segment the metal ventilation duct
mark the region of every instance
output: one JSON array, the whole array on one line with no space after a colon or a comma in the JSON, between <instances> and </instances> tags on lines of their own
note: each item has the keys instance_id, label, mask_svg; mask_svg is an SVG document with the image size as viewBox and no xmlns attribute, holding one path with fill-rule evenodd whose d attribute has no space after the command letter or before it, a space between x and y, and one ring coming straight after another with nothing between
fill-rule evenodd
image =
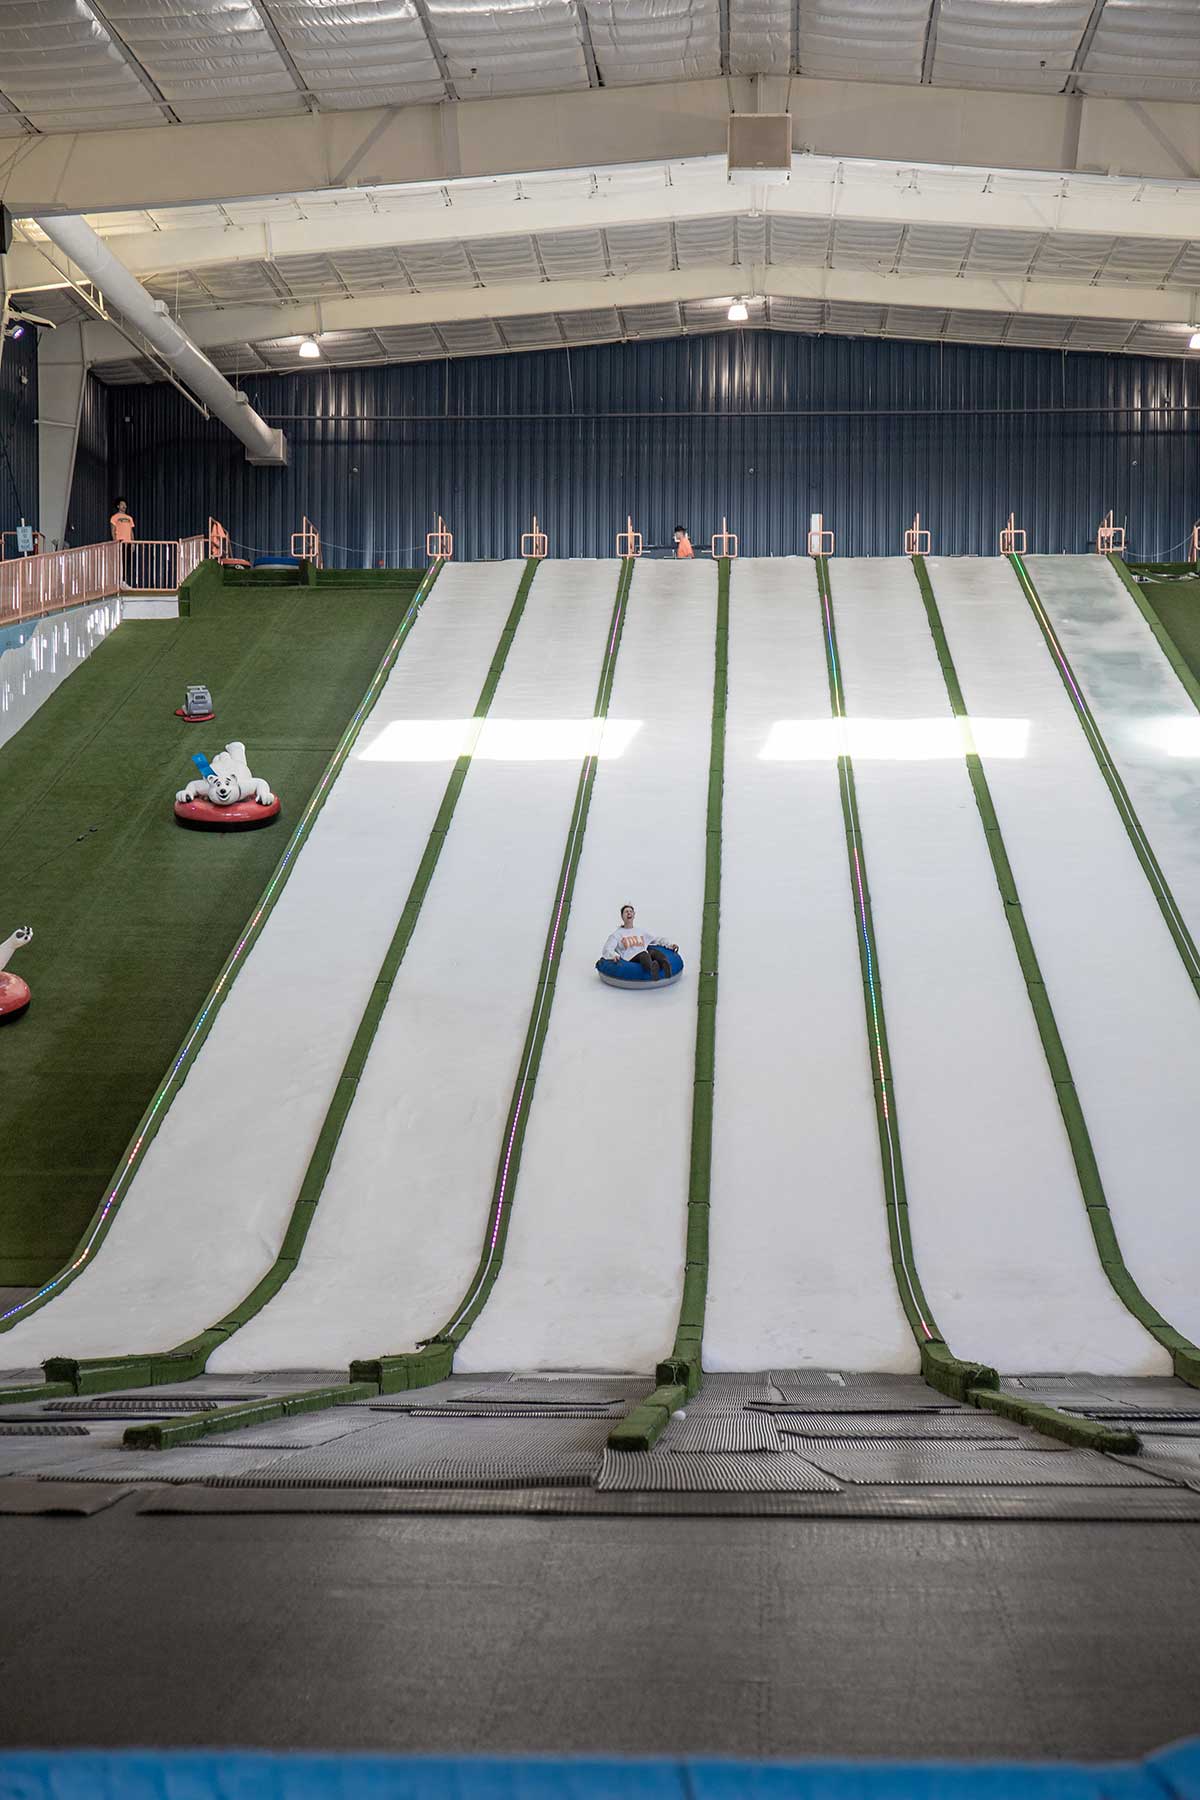
<instances>
[{"instance_id":1,"label":"metal ventilation duct","mask_svg":"<svg viewBox=\"0 0 1200 1800\"><path fill-rule=\"evenodd\" d=\"M244 394L236 390L169 315L164 302L155 300L113 255L85 219L77 216L44 216L35 220L44 233L94 282L129 325L136 327L170 365L180 380L245 446L249 462L282 467L287 461L287 444L282 431L270 428L255 411Z\"/></svg>"}]
</instances>

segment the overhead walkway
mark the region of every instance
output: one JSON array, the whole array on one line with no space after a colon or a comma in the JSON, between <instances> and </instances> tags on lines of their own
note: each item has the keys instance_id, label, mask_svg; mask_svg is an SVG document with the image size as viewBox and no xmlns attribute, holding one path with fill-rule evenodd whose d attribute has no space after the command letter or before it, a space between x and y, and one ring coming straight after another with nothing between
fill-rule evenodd
<instances>
[{"instance_id":1,"label":"overhead walkway","mask_svg":"<svg viewBox=\"0 0 1200 1800\"><path fill-rule=\"evenodd\" d=\"M917 1347L900 1305L891 1263L868 1045L814 562L797 559L740 559L732 568L723 823L722 928L725 967L717 1010L717 1059L705 1367L725 1370L822 1364L834 1369L908 1371L917 1369Z\"/></svg>"},{"instance_id":2,"label":"overhead walkway","mask_svg":"<svg viewBox=\"0 0 1200 1800\"><path fill-rule=\"evenodd\" d=\"M934 1313L954 1351L1013 1373L1069 1368L1131 1374L1167 1371L1170 1360L1115 1298L1096 1254L1073 1161L968 777L960 728L954 717L910 559L840 560L830 565L848 728L872 899L915 1258ZM975 733L992 777L1029 766L1024 693L993 684L981 701L964 675ZM948 576L957 618L968 606L963 589L989 564L931 564L939 600ZM1021 607L1008 593L1008 608L1020 624Z\"/></svg>"},{"instance_id":3,"label":"overhead walkway","mask_svg":"<svg viewBox=\"0 0 1200 1800\"><path fill-rule=\"evenodd\" d=\"M1167 1320L1195 1342L1200 1331L1200 1213L1195 1206L1196 1095L1200 1088L1200 1004L1152 888L1015 571L1007 562L929 559L928 565L950 648L972 716L1012 718L1027 732L1023 754L1006 756L981 739L980 750L1017 886L1087 1123L1125 1263L1144 1294ZM1061 580L1093 582L1099 559L1061 559ZM1098 658L1125 633L1119 616L1094 622ZM1032 559L1043 581L1051 574L1041 559ZM1114 696L1108 720L1111 730L1121 702ZM1079 1355L1074 1367L1099 1367Z\"/></svg>"},{"instance_id":4,"label":"overhead walkway","mask_svg":"<svg viewBox=\"0 0 1200 1800\"><path fill-rule=\"evenodd\" d=\"M49 1356L105 1357L167 1349L211 1325L247 1294L277 1255L309 1156L401 904L419 862L458 746L438 723L470 713L525 565L450 565L442 570L258 940L218 1012L190 1072L93 1253L48 1286L47 1303L0 1336L0 1366L30 1367ZM394 760L389 748L397 735L429 746L417 759Z\"/></svg>"},{"instance_id":5,"label":"overhead walkway","mask_svg":"<svg viewBox=\"0 0 1200 1800\"><path fill-rule=\"evenodd\" d=\"M537 984L539 963L609 635L619 570L610 562L544 562L533 584L412 938L393 986L298 1267L274 1301L209 1359L211 1371L336 1368L371 1354L404 1353L439 1330L467 1289L479 1258L511 1095ZM393 769L408 771L421 746L402 734L395 742ZM479 580L496 579L477 564Z\"/></svg>"},{"instance_id":6,"label":"overhead walkway","mask_svg":"<svg viewBox=\"0 0 1200 1800\"><path fill-rule=\"evenodd\" d=\"M580 1367L614 1370L649 1369L671 1349L683 1277L698 959L704 879L706 779L710 752L717 580L714 566L647 560L634 575L610 707L606 742L591 803L555 1000L527 1133L503 1267L488 1304L454 1359L459 1371ZM593 966L625 900L635 904L639 923L682 945L690 977L660 993L619 994L597 980Z\"/></svg>"}]
</instances>

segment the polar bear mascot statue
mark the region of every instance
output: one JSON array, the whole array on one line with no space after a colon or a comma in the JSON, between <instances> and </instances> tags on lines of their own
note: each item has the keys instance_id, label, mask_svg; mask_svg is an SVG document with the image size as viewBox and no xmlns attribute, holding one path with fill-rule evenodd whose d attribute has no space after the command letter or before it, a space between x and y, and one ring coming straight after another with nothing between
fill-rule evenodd
<instances>
[{"instance_id":1,"label":"polar bear mascot statue","mask_svg":"<svg viewBox=\"0 0 1200 1800\"><path fill-rule=\"evenodd\" d=\"M234 740L206 766L206 773L177 792L176 799L179 804L202 799L216 806L225 807L253 799L263 807L274 805L275 797L267 782L252 775L247 760L245 744Z\"/></svg>"},{"instance_id":2,"label":"polar bear mascot statue","mask_svg":"<svg viewBox=\"0 0 1200 1800\"><path fill-rule=\"evenodd\" d=\"M33 937L33 928L27 925L17 928L7 939L0 943L0 1025L22 1015L28 1008L31 997L29 987L20 977L8 972L8 964L14 952L31 942Z\"/></svg>"},{"instance_id":3,"label":"polar bear mascot statue","mask_svg":"<svg viewBox=\"0 0 1200 1800\"><path fill-rule=\"evenodd\" d=\"M7 970L9 961L15 951L32 941L33 931L31 926L23 926L17 928L7 939L0 943L0 975Z\"/></svg>"}]
</instances>

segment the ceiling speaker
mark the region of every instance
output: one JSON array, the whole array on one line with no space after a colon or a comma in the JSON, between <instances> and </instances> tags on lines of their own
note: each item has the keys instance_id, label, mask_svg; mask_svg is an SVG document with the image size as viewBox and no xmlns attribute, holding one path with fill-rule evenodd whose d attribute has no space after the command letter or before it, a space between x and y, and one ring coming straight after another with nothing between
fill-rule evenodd
<instances>
[{"instance_id":1,"label":"ceiling speaker","mask_svg":"<svg viewBox=\"0 0 1200 1800\"><path fill-rule=\"evenodd\" d=\"M790 114L735 114L729 116L727 168L730 182L781 184L789 181L792 161Z\"/></svg>"}]
</instances>

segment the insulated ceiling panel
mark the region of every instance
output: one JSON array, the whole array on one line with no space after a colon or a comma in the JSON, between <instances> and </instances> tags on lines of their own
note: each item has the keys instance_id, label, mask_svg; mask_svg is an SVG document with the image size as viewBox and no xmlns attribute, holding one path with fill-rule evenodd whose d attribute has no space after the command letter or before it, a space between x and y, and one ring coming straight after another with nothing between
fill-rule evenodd
<instances>
[{"instance_id":1,"label":"insulated ceiling panel","mask_svg":"<svg viewBox=\"0 0 1200 1800\"><path fill-rule=\"evenodd\" d=\"M1055 93L1063 90L1090 18L1093 0L942 0L937 25L931 79L943 85L1018 88L1023 91Z\"/></svg>"},{"instance_id":2,"label":"insulated ceiling panel","mask_svg":"<svg viewBox=\"0 0 1200 1800\"><path fill-rule=\"evenodd\" d=\"M1200 99L1200 20L1195 0L1108 0L1080 76L1079 89L1088 94L1153 97L1186 101Z\"/></svg>"},{"instance_id":3,"label":"insulated ceiling panel","mask_svg":"<svg viewBox=\"0 0 1200 1800\"><path fill-rule=\"evenodd\" d=\"M589 87L589 78L580 19L575 7L564 0L508 0L502 4L463 4L461 0L426 0L430 27L441 50L450 80L459 99L470 99L513 93Z\"/></svg>"},{"instance_id":4,"label":"insulated ceiling panel","mask_svg":"<svg viewBox=\"0 0 1200 1800\"><path fill-rule=\"evenodd\" d=\"M583 0L600 78L605 85L663 82L714 76L721 72L721 24L719 0Z\"/></svg>"},{"instance_id":5,"label":"insulated ceiling panel","mask_svg":"<svg viewBox=\"0 0 1200 1800\"><path fill-rule=\"evenodd\" d=\"M0 7L0 93L40 131L51 132L161 124L168 115L165 107L144 85L121 51L120 46L89 9L72 0L7 0Z\"/></svg>"},{"instance_id":6,"label":"insulated ceiling panel","mask_svg":"<svg viewBox=\"0 0 1200 1800\"><path fill-rule=\"evenodd\" d=\"M896 0L885 9L875 0L800 0L799 55L801 70L807 75L890 82L920 82L931 0Z\"/></svg>"},{"instance_id":7,"label":"insulated ceiling panel","mask_svg":"<svg viewBox=\"0 0 1200 1800\"><path fill-rule=\"evenodd\" d=\"M334 110L365 106L411 104L445 97L446 90L430 41L412 0L266 0L283 44L303 84L323 107Z\"/></svg>"},{"instance_id":8,"label":"insulated ceiling panel","mask_svg":"<svg viewBox=\"0 0 1200 1800\"><path fill-rule=\"evenodd\" d=\"M610 227L606 233L611 268L615 274L671 270L674 265L674 252L669 221L664 220L646 224Z\"/></svg>"},{"instance_id":9,"label":"insulated ceiling panel","mask_svg":"<svg viewBox=\"0 0 1200 1800\"><path fill-rule=\"evenodd\" d=\"M304 102L300 90L274 42L258 7L247 0L162 0L155 6L143 0L103 0L102 12L117 37L182 122L304 111Z\"/></svg>"},{"instance_id":10,"label":"insulated ceiling panel","mask_svg":"<svg viewBox=\"0 0 1200 1800\"><path fill-rule=\"evenodd\" d=\"M793 52L792 31L795 0L729 0L730 44L730 73L735 74L788 74Z\"/></svg>"},{"instance_id":11,"label":"insulated ceiling panel","mask_svg":"<svg viewBox=\"0 0 1200 1800\"><path fill-rule=\"evenodd\" d=\"M897 264L900 273L913 275L936 274L960 274L969 252L972 234L967 228L912 225L905 230Z\"/></svg>"},{"instance_id":12,"label":"insulated ceiling panel","mask_svg":"<svg viewBox=\"0 0 1200 1800\"><path fill-rule=\"evenodd\" d=\"M735 259L736 220L731 216L677 221L674 228L677 266L682 269L715 264L732 264Z\"/></svg>"},{"instance_id":13,"label":"insulated ceiling panel","mask_svg":"<svg viewBox=\"0 0 1200 1800\"><path fill-rule=\"evenodd\" d=\"M414 287L420 290L476 286L477 276L461 243L448 242L403 247L400 259Z\"/></svg>"},{"instance_id":14,"label":"insulated ceiling panel","mask_svg":"<svg viewBox=\"0 0 1200 1800\"><path fill-rule=\"evenodd\" d=\"M464 247L479 278L486 285L494 285L501 282L536 281L543 279L543 273L534 240L529 236L512 235L470 240Z\"/></svg>"},{"instance_id":15,"label":"insulated ceiling panel","mask_svg":"<svg viewBox=\"0 0 1200 1800\"><path fill-rule=\"evenodd\" d=\"M605 235L600 230L542 234L537 241L542 265L549 279L574 279L603 276L609 272Z\"/></svg>"}]
</instances>

